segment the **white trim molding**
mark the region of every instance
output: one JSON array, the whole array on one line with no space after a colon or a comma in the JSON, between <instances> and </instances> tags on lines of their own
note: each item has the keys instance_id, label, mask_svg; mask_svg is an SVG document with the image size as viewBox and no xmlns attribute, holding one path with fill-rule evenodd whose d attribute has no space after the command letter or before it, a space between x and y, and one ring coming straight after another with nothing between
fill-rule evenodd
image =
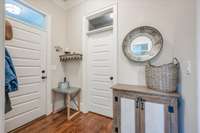
<instances>
[{"instance_id":1,"label":"white trim molding","mask_svg":"<svg viewBox=\"0 0 200 133\"><path fill-rule=\"evenodd\" d=\"M0 133L4 133L5 131L5 108L4 110L5 106L5 97L4 80L4 76L5 72L3 71L5 71L4 66L5 68L4 61L5 57L4 52L5 54L4 49L4 0L1 0L0 3L0 34L1 32L0 41L0 69L1 67L0 72Z\"/></svg>"},{"instance_id":2,"label":"white trim molding","mask_svg":"<svg viewBox=\"0 0 200 133\"><path fill-rule=\"evenodd\" d=\"M52 17L49 15L47 15L47 19L46 17L48 23L47 26L47 32L48 36L47 45L47 49L46 53L47 59L47 64L46 62L47 66L46 68L47 70L47 80L46 91L47 89L46 94L46 115L49 115L52 111L52 92L51 94L52 86L52 67L51 69L52 63L52 51L51 53L52 49L52 31L51 26L52 28L51 24L52 26Z\"/></svg>"}]
</instances>

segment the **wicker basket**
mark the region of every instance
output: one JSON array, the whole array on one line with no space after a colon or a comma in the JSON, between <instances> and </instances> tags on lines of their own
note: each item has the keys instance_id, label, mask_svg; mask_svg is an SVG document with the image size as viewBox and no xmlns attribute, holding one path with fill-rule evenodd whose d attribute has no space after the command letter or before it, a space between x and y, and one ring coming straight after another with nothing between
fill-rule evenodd
<instances>
[{"instance_id":1,"label":"wicker basket","mask_svg":"<svg viewBox=\"0 0 200 133\"><path fill-rule=\"evenodd\" d=\"M160 66L155 66L150 64L146 65L145 71L146 75L146 83L148 88L163 92L168 92L166 93L174 92L176 91L178 80L178 76L179 62L177 58L174 58L172 63L167 64Z\"/></svg>"}]
</instances>

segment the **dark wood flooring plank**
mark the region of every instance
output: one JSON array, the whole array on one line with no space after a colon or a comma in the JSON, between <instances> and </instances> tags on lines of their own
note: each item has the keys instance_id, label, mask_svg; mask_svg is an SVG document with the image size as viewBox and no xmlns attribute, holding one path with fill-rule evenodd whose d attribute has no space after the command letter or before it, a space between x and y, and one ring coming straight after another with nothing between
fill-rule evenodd
<instances>
[{"instance_id":1,"label":"dark wood flooring plank","mask_svg":"<svg viewBox=\"0 0 200 133\"><path fill-rule=\"evenodd\" d=\"M67 117L65 111L61 111L63 112L56 113L32 123L32 124L12 132L13 133L112 133L112 119L98 115L93 113L89 113L85 114L82 113L70 121L67 120Z\"/></svg>"}]
</instances>

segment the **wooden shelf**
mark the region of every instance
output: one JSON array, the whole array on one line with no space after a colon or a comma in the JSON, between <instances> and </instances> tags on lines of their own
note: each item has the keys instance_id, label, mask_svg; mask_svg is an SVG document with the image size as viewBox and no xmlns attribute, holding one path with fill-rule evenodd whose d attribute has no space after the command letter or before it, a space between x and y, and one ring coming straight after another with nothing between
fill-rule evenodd
<instances>
[{"instance_id":1,"label":"wooden shelf","mask_svg":"<svg viewBox=\"0 0 200 133\"><path fill-rule=\"evenodd\" d=\"M63 62L71 61L76 60L82 60L82 55L80 54L64 54L66 55L61 55L60 57L60 61Z\"/></svg>"}]
</instances>

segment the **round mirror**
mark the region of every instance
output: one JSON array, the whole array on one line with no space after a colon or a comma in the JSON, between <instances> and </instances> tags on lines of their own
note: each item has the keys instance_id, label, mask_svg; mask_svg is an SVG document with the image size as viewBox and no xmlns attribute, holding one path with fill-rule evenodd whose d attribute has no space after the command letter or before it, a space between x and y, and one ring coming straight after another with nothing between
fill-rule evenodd
<instances>
[{"instance_id":1,"label":"round mirror","mask_svg":"<svg viewBox=\"0 0 200 133\"><path fill-rule=\"evenodd\" d=\"M146 26L142 26L144 27L139 27L130 32L125 38L123 44L123 49L124 53L128 59L133 60L131 61L144 62L150 60L156 56L157 55L158 55L162 48L163 44L163 40L162 36L159 31L152 27Z\"/></svg>"}]
</instances>

